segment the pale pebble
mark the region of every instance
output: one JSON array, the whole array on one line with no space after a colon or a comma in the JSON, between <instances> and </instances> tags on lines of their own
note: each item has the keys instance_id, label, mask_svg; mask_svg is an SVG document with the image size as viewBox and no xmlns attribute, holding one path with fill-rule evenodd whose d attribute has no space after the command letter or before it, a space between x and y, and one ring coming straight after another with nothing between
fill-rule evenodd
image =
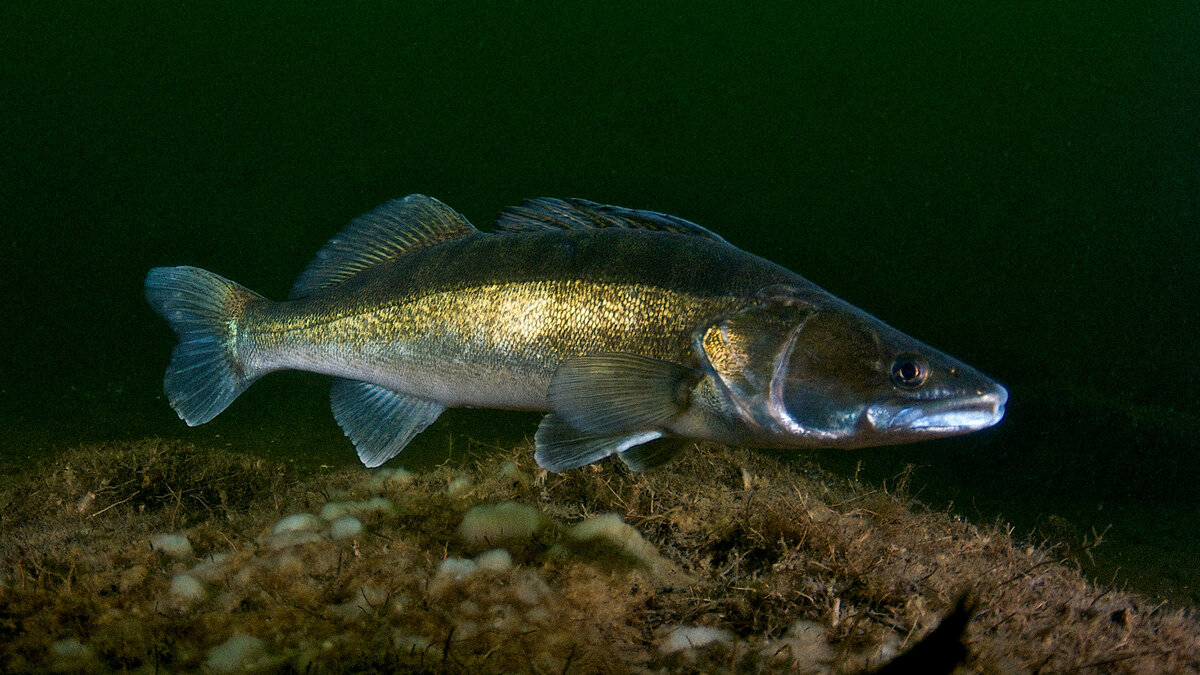
<instances>
[{"instance_id":1,"label":"pale pebble","mask_svg":"<svg viewBox=\"0 0 1200 675\"><path fill-rule=\"evenodd\" d=\"M374 492L378 492L388 489L397 489L405 487L414 480L414 475L402 467L396 467L394 468L381 468L373 472L368 483L368 489Z\"/></svg>"},{"instance_id":2,"label":"pale pebble","mask_svg":"<svg viewBox=\"0 0 1200 675\"><path fill-rule=\"evenodd\" d=\"M546 518L535 508L529 505L511 502L497 504L477 505L466 512L459 528L459 534L466 542L476 545L496 544L502 542L528 540L547 524Z\"/></svg>"},{"instance_id":3,"label":"pale pebble","mask_svg":"<svg viewBox=\"0 0 1200 675\"><path fill-rule=\"evenodd\" d=\"M151 538L150 543L153 549L161 552L170 557L181 560L191 559L194 555L192 546L186 536L179 534L161 534Z\"/></svg>"},{"instance_id":4,"label":"pale pebble","mask_svg":"<svg viewBox=\"0 0 1200 675\"><path fill-rule=\"evenodd\" d=\"M450 579L459 580L467 578L475 572L478 568L477 564L472 560L453 557L449 557L441 561L435 574L435 579Z\"/></svg>"},{"instance_id":5,"label":"pale pebble","mask_svg":"<svg viewBox=\"0 0 1200 675\"><path fill-rule=\"evenodd\" d=\"M85 645L79 640L75 638L68 638L55 641L51 644L50 651L52 658L51 669L60 672L88 672L96 669L95 654L91 647Z\"/></svg>"},{"instance_id":6,"label":"pale pebble","mask_svg":"<svg viewBox=\"0 0 1200 675\"><path fill-rule=\"evenodd\" d=\"M662 642L659 647L660 653L669 654L692 648L702 647L719 642L732 642L734 635L729 631L724 629L704 626L679 626L672 630L667 639Z\"/></svg>"},{"instance_id":7,"label":"pale pebble","mask_svg":"<svg viewBox=\"0 0 1200 675\"><path fill-rule=\"evenodd\" d=\"M330 525L329 533L331 538L335 540L344 540L357 537L363 532L364 527L361 521L353 515L344 515L334 520Z\"/></svg>"},{"instance_id":8,"label":"pale pebble","mask_svg":"<svg viewBox=\"0 0 1200 675\"><path fill-rule=\"evenodd\" d=\"M453 497L457 497L465 495L471 489L471 482L469 478L463 477L456 477L450 481L447 487L447 495Z\"/></svg>"},{"instance_id":9,"label":"pale pebble","mask_svg":"<svg viewBox=\"0 0 1200 675\"><path fill-rule=\"evenodd\" d=\"M429 583L428 589L430 594L434 596L441 596L462 585L479 569L477 565L473 560L450 557L442 560Z\"/></svg>"},{"instance_id":10,"label":"pale pebble","mask_svg":"<svg viewBox=\"0 0 1200 675\"><path fill-rule=\"evenodd\" d=\"M396 650L406 655L416 655L422 653L431 648L432 644L429 640L423 637L402 632L399 628L393 633L393 645Z\"/></svg>"},{"instance_id":11,"label":"pale pebble","mask_svg":"<svg viewBox=\"0 0 1200 675\"><path fill-rule=\"evenodd\" d=\"M228 571L228 567L225 563L229 556L228 553L212 553L202 561L191 568L187 573L198 579L207 583L217 583L225 576Z\"/></svg>"},{"instance_id":12,"label":"pale pebble","mask_svg":"<svg viewBox=\"0 0 1200 675\"><path fill-rule=\"evenodd\" d=\"M571 527L567 533L567 537L581 542L604 543L615 548L621 552L636 559L652 569L659 569L667 565L666 561L660 556L653 544L645 540L637 529L623 521L618 514L610 513L585 520Z\"/></svg>"},{"instance_id":13,"label":"pale pebble","mask_svg":"<svg viewBox=\"0 0 1200 675\"><path fill-rule=\"evenodd\" d=\"M511 554L506 550L502 549L493 549L477 555L474 559L479 568L497 574L501 574L511 569L513 565Z\"/></svg>"},{"instance_id":14,"label":"pale pebble","mask_svg":"<svg viewBox=\"0 0 1200 675\"><path fill-rule=\"evenodd\" d=\"M173 576L170 587L169 592L171 596L181 603L186 604L191 604L203 600L206 594L205 584L189 574L180 573Z\"/></svg>"},{"instance_id":15,"label":"pale pebble","mask_svg":"<svg viewBox=\"0 0 1200 675\"><path fill-rule=\"evenodd\" d=\"M385 497L375 497L365 501L331 502L326 504L321 508L320 517L327 521L332 521L346 515L364 516L373 514L392 515L397 512L395 504Z\"/></svg>"},{"instance_id":16,"label":"pale pebble","mask_svg":"<svg viewBox=\"0 0 1200 675\"><path fill-rule=\"evenodd\" d=\"M205 665L213 671L220 673L231 673L267 667L270 663L265 644L261 639L245 635L235 635L221 644L209 650Z\"/></svg>"},{"instance_id":17,"label":"pale pebble","mask_svg":"<svg viewBox=\"0 0 1200 675\"><path fill-rule=\"evenodd\" d=\"M273 528L273 534L281 534L295 532L307 532L318 531L324 529L325 523L321 518L309 513L295 513L287 516L278 521Z\"/></svg>"},{"instance_id":18,"label":"pale pebble","mask_svg":"<svg viewBox=\"0 0 1200 675\"><path fill-rule=\"evenodd\" d=\"M512 582L511 587L514 598L523 604L529 606L537 605L551 590L547 583L533 570L519 570Z\"/></svg>"}]
</instances>

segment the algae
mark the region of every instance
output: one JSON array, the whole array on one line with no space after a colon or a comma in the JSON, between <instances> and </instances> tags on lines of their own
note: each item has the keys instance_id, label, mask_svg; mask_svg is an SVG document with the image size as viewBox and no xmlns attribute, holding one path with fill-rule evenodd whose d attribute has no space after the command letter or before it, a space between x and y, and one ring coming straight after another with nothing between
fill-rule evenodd
<instances>
[{"instance_id":1,"label":"algae","mask_svg":"<svg viewBox=\"0 0 1200 675\"><path fill-rule=\"evenodd\" d=\"M85 446L5 479L0 494L0 670L290 670L310 672L859 672L876 669L917 645L939 625L965 648L964 672L1195 672L1200 669L1200 625L1190 613L1092 583L1048 547L1018 542L1003 523L981 526L923 507L896 488L876 489L795 463L736 449L702 445L662 469L634 475L616 461L555 475L537 470L528 444L418 474L343 469L309 473L233 452L153 440ZM518 504L540 523L516 542L482 542L462 535L463 520L496 504ZM637 556L607 555L572 536L586 522L620 525L620 540L637 542ZM336 540L312 518L329 504L372 505L353 510L363 530ZM194 550L190 558L171 557L149 543L163 533L185 536Z\"/></svg>"}]
</instances>

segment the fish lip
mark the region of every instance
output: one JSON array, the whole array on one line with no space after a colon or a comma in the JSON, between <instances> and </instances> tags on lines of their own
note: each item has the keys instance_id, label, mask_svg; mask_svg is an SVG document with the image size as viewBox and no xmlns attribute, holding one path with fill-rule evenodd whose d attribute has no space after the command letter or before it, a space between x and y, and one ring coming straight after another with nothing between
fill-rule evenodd
<instances>
[{"instance_id":1,"label":"fish lip","mask_svg":"<svg viewBox=\"0 0 1200 675\"><path fill-rule=\"evenodd\" d=\"M884 407L896 411L890 415L878 408L871 410L868 414L877 430L889 433L913 432L924 435L951 435L976 431L993 426L1003 418L1008 397L1007 389L995 384L990 392L943 399L938 401L923 401L915 405L908 405L897 408Z\"/></svg>"}]
</instances>

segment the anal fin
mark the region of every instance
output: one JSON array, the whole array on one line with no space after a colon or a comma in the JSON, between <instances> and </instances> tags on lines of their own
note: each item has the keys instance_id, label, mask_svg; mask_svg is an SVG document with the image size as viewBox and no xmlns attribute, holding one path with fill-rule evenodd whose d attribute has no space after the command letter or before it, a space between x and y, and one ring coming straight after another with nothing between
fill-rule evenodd
<instances>
[{"instance_id":1,"label":"anal fin","mask_svg":"<svg viewBox=\"0 0 1200 675\"><path fill-rule=\"evenodd\" d=\"M338 378L334 380L331 392L331 406L336 420L353 443L362 463L369 468L378 467L397 455L411 440L414 436L436 420L445 408L441 403L402 394L371 383Z\"/></svg>"}]
</instances>

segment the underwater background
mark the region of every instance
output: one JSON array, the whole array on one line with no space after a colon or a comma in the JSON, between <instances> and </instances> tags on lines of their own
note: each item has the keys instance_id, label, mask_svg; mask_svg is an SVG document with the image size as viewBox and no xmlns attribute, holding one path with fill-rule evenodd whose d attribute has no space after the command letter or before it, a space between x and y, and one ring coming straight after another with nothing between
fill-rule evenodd
<instances>
[{"instance_id":1,"label":"underwater background","mask_svg":"<svg viewBox=\"0 0 1200 675\"><path fill-rule=\"evenodd\" d=\"M874 482L905 480L923 501L976 522L1009 521L1020 539L1056 542L1093 577L1183 606L1200 604L1200 442L1200 5L1184 2L1038 3L779 2L737 7L715 3L161 3L15 3L0 7L2 260L0 469L32 465L82 442L158 436L292 460L304 467L358 462L329 412L324 378L282 373L261 380L215 421L192 430L177 419L160 390L174 335L143 301L142 278L152 265L202 265L271 298L282 298L312 255L351 219L388 199L417 191L436 196L485 230L501 208L537 196L576 197L679 215L713 230L730 242L788 267L894 326L984 371L1010 389L1009 413L1000 426L968 437L901 447L819 453L821 465ZM538 415L466 410L446 413L392 464L430 464L532 436Z\"/></svg>"}]
</instances>

